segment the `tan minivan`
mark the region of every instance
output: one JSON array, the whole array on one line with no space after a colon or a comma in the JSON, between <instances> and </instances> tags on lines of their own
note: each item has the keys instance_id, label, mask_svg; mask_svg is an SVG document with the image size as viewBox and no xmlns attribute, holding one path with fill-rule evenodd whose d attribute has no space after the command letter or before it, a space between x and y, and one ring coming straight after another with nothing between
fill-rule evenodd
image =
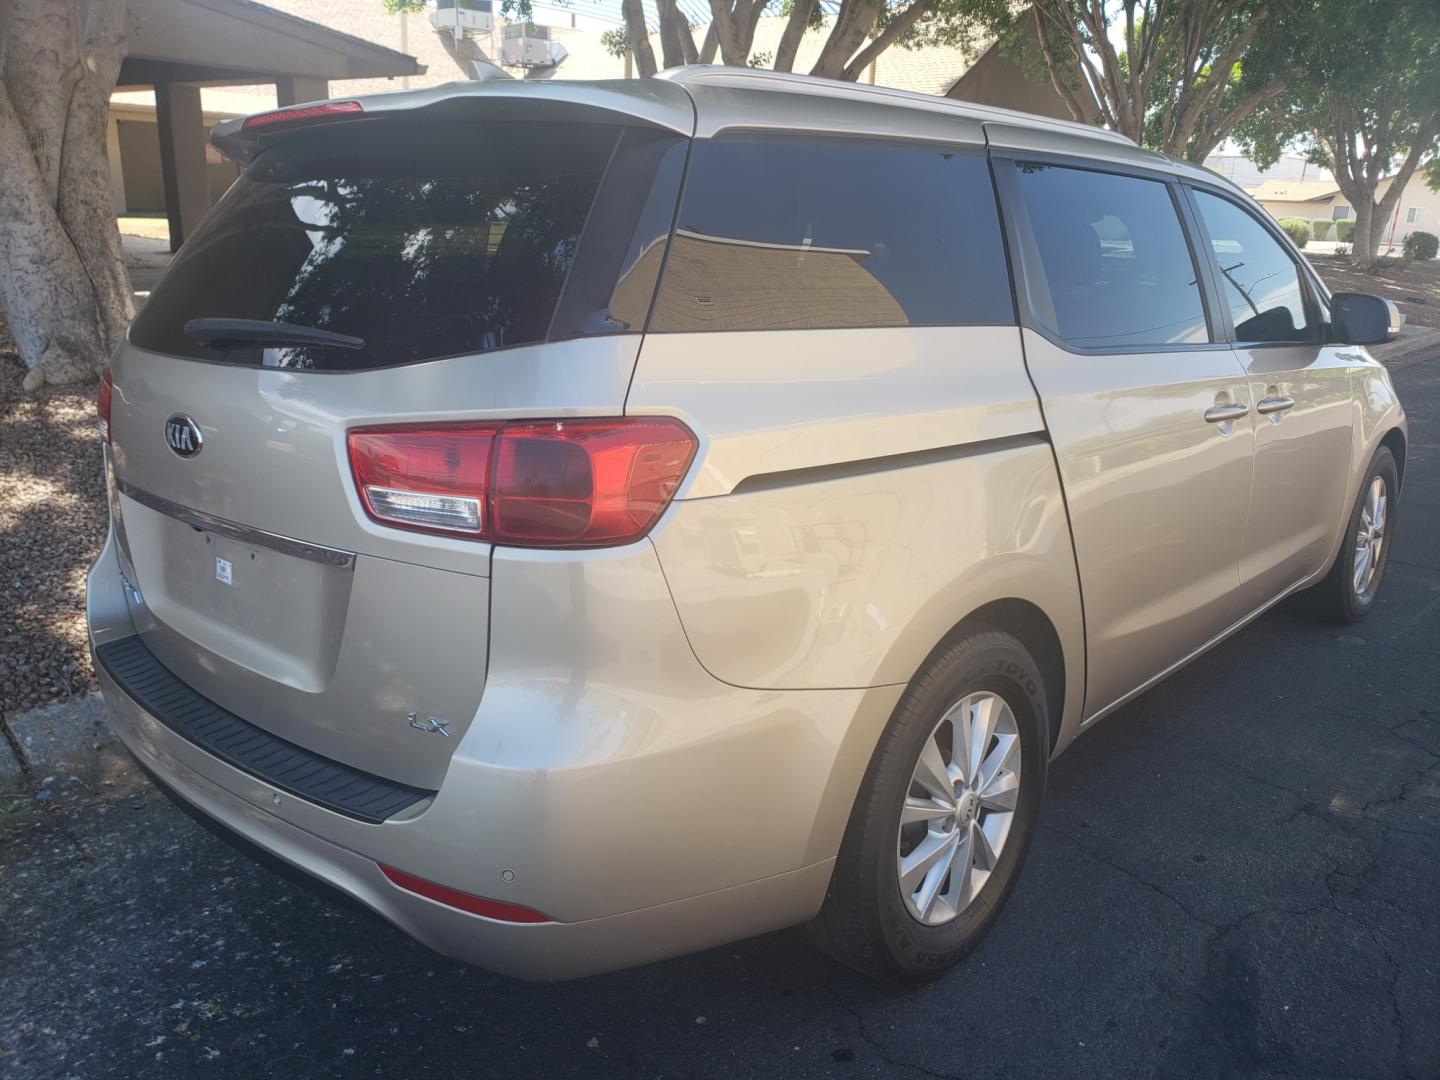
<instances>
[{"instance_id":1,"label":"tan minivan","mask_svg":"<svg viewBox=\"0 0 1440 1080\"><path fill-rule=\"evenodd\" d=\"M1405 418L1385 370L1360 347L1393 336L1398 318L1384 300L1329 292L1267 215L1226 180L1092 128L918 95L748 70L698 66L622 83L490 82L319 103L219 124L213 139L245 172L176 258L114 357L100 392L113 529L88 581L92 644L115 729L160 786L226 832L358 901L441 953L526 979L579 977L798 924L843 962L887 979L929 978L964 957L1000 914L1035 832L1049 762L1086 728L1291 593L1328 618L1357 620L1373 605L1390 546L1406 453Z\"/></svg>"}]
</instances>

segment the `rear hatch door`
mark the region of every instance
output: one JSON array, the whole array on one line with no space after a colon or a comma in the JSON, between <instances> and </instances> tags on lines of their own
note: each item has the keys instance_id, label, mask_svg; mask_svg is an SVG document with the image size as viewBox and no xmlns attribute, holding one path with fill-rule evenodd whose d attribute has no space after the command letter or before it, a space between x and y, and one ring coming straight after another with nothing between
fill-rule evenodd
<instances>
[{"instance_id":1,"label":"rear hatch door","mask_svg":"<svg viewBox=\"0 0 1440 1080\"><path fill-rule=\"evenodd\" d=\"M418 787L435 789L483 693L487 650L489 546L475 540L403 530L369 519L352 480L345 435L360 425L621 414L653 283L638 286L668 230L685 150L683 136L647 120L586 109L575 120L492 95L475 114L445 104L290 131L248 146L246 172L174 260L112 362L113 504L133 615L149 649L176 675L219 705L289 741L359 769Z\"/></svg>"}]
</instances>

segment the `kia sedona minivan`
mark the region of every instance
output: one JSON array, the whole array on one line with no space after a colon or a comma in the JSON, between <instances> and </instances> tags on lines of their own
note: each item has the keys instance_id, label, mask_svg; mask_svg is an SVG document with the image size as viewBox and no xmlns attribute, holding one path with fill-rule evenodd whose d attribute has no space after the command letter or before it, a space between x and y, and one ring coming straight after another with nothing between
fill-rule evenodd
<instances>
[{"instance_id":1,"label":"kia sedona minivan","mask_svg":"<svg viewBox=\"0 0 1440 1080\"><path fill-rule=\"evenodd\" d=\"M159 785L224 830L360 902L440 953L521 978L564 980L796 925L842 962L891 981L931 978L967 954L1002 912L1037 826L1049 763L1085 729L1289 595L1337 621L1363 618L1383 581L1405 466L1407 424L1386 372L1362 347L1395 334L1396 309L1373 296L1331 294L1269 217L1227 180L1096 129L914 94L747 70L697 66L631 82L479 82L308 105L218 124L212 141L245 172L172 263L112 360L100 397L113 528L88 580L92 647L115 729Z\"/></svg>"}]
</instances>

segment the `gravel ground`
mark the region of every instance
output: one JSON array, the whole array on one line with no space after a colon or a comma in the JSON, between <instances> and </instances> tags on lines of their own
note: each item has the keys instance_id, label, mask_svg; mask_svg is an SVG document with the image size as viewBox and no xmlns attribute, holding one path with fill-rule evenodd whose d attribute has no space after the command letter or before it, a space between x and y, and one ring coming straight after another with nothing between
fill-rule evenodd
<instances>
[{"instance_id":1,"label":"gravel ground","mask_svg":"<svg viewBox=\"0 0 1440 1080\"><path fill-rule=\"evenodd\" d=\"M0 712L19 710L96 689L86 646L84 614L85 574L103 542L106 520L105 495L96 422L94 386L47 388L31 395L21 392L24 369L0 321Z\"/></svg>"},{"instance_id":2,"label":"gravel ground","mask_svg":"<svg viewBox=\"0 0 1440 1080\"><path fill-rule=\"evenodd\" d=\"M1366 292L1382 296L1395 302L1410 323L1428 326L1440 326L1440 260L1406 262L1400 259L1381 259L1373 274L1366 274L1354 269L1340 257L1314 254L1308 256L1313 266L1332 290Z\"/></svg>"}]
</instances>

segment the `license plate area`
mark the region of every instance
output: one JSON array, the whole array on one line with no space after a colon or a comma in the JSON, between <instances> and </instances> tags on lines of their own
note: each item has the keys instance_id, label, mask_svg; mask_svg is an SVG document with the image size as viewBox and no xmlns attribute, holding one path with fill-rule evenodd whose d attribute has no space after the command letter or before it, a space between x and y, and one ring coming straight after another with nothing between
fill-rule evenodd
<instances>
[{"instance_id":1,"label":"license plate area","mask_svg":"<svg viewBox=\"0 0 1440 1080\"><path fill-rule=\"evenodd\" d=\"M283 685L315 693L323 691L332 679L345 623L354 566L326 563L233 536L177 518L122 495L127 533L138 585L153 616L204 650Z\"/></svg>"}]
</instances>

